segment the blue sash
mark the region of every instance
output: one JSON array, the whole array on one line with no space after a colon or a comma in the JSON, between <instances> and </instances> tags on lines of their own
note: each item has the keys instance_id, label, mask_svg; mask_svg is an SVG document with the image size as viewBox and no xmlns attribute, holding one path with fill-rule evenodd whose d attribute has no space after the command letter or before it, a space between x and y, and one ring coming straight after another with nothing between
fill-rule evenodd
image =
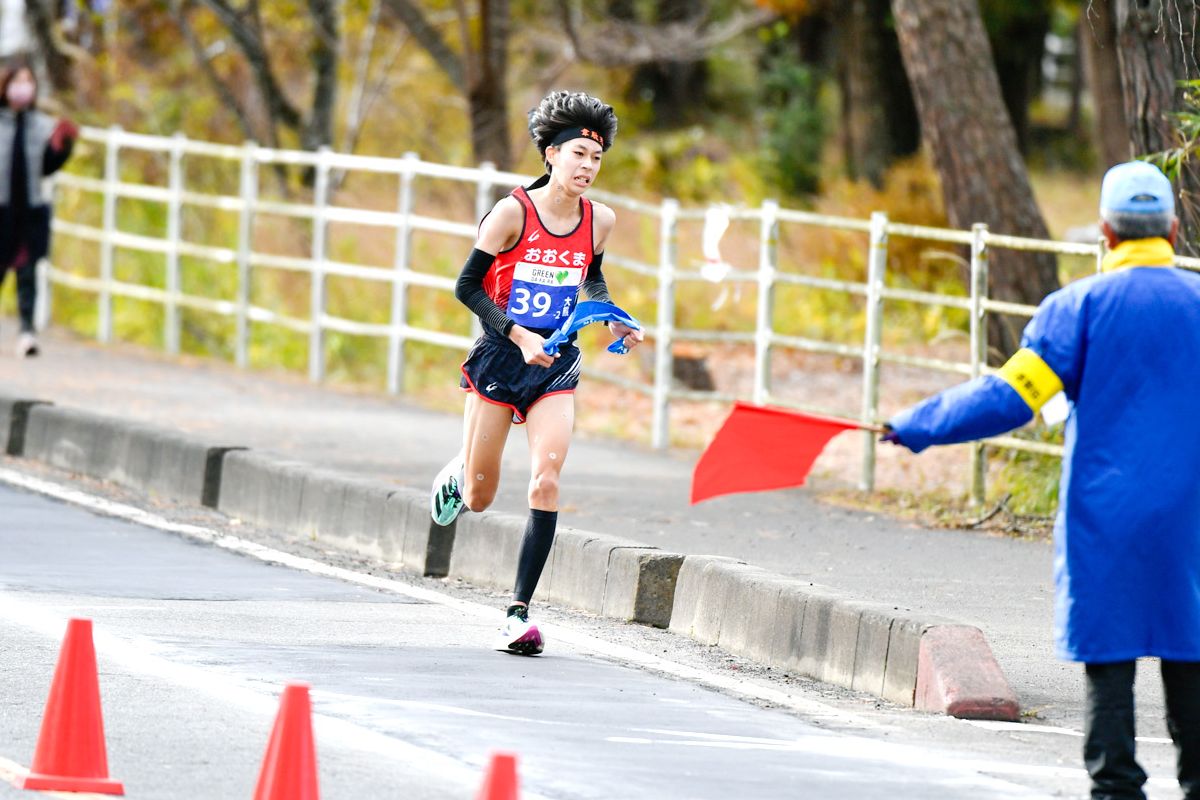
<instances>
[{"instance_id":1,"label":"blue sash","mask_svg":"<svg viewBox=\"0 0 1200 800\"><path fill-rule=\"evenodd\" d=\"M629 314L614 304L597 301L584 301L577 304L572 313L552 335L544 341L543 350L551 356L557 353L561 344L567 341L571 334L594 322L609 321L620 322L635 330L641 330L641 325ZM624 354L629 351L622 336L607 347L608 351L617 354Z\"/></svg>"}]
</instances>

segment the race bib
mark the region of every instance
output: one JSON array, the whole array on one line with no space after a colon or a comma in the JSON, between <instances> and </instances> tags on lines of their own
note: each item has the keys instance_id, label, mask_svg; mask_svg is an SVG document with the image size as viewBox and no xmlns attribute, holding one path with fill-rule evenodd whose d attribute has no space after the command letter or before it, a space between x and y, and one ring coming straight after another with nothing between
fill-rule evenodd
<instances>
[{"instance_id":1,"label":"race bib","mask_svg":"<svg viewBox=\"0 0 1200 800\"><path fill-rule=\"evenodd\" d=\"M523 262L515 264L507 309L507 316L524 327L541 328L553 328L569 317L577 298L577 289L583 274L583 269L570 269L559 266Z\"/></svg>"}]
</instances>

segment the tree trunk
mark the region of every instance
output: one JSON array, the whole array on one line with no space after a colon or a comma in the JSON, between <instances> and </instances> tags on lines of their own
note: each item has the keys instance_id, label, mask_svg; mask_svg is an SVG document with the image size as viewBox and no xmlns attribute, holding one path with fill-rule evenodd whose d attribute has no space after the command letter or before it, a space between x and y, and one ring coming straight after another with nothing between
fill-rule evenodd
<instances>
[{"instance_id":1,"label":"tree trunk","mask_svg":"<svg viewBox=\"0 0 1200 800\"><path fill-rule=\"evenodd\" d=\"M1124 107L1120 62L1112 4L1113 0L1090 0L1085 9L1085 16L1080 24L1083 61L1094 112L1097 148L1102 164L1106 167L1128 160L1132 155Z\"/></svg>"},{"instance_id":2,"label":"tree trunk","mask_svg":"<svg viewBox=\"0 0 1200 800\"><path fill-rule=\"evenodd\" d=\"M311 60L315 78L312 108L301 135L302 147L307 150L315 150L322 146L332 146L334 139L334 122L338 83L338 66L340 58L340 40L338 10L336 0L309 0L309 8L314 28Z\"/></svg>"},{"instance_id":3,"label":"tree trunk","mask_svg":"<svg viewBox=\"0 0 1200 800\"><path fill-rule=\"evenodd\" d=\"M1129 139L1135 154L1143 155L1179 146L1180 142L1171 114L1184 109L1183 94L1176 81L1200 79L1196 50L1197 11L1193 2L1185 0L1114 0L1114 17L1120 60L1120 69ZM1176 210L1181 222L1177 250L1190 255L1200 255L1200 208L1191 200L1200 190L1200 164L1194 156L1182 160L1176 180Z\"/></svg>"},{"instance_id":4,"label":"tree trunk","mask_svg":"<svg viewBox=\"0 0 1200 800\"><path fill-rule=\"evenodd\" d=\"M490 161L500 170L509 170L513 164L507 124L507 112L508 102L506 85L508 40L510 35L509 0L480 0L481 29L477 55L472 61L474 69L469 70L467 91L473 151L478 162Z\"/></svg>"},{"instance_id":5,"label":"tree trunk","mask_svg":"<svg viewBox=\"0 0 1200 800\"><path fill-rule=\"evenodd\" d=\"M903 66L894 31L890 24L889 0L852 0L840 11L841 21L838 27L838 73L842 102L842 141L847 173L853 179L865 178L877 187L881 186L884 173L895 158L915 152L919 145L919 125L910 89L904 77Z\"/></svg>"},{"instance_id":6,"label":"tree trunk","mask_svg":"<svg viewBox=\"0 0 1200 800\"><path fill-rule=\"evenodd\" d=\"M26 14L30 28L38 44L36 56L43 61L51 89L55 93L67 93L73 88L72 71L72 60L57 32L54 14L54 4L45 0L26 0Z\"/></svg>"},{"instance_id":7,"label":"tree trunk","mask_svg":"<svg viewBox=\"0 0 1200 800\"><path fill-rule=\"evenodd\" d=\"M901 50L921 120L923 137L929 146L940 178L948 216L953 226L964 229L977 222L987 223L994 232L1048 239L1048 232L1032 193L1026 169L1018 150L1015 132L1002 100L991 52L975 0L892 0ZM1035 305L1058 286L1056 259L1053 255L996 249L990 254L991 297ZM993 313L989 327L990 344L1005 355L1014 351L1019 341L1019 326Z\"/></svg>"}]
</instances>

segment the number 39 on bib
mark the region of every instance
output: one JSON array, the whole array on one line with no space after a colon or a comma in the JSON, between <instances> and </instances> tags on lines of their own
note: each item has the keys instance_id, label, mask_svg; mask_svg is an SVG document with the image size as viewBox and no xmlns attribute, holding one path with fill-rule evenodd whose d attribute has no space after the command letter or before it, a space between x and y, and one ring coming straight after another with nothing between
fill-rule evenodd
<instances>
[{"instance_id":1,"label":"number 39 on bib","mask_svg":"<svg viewBox=\"0 0 1200 800\"><path fill-rule=\"evenodd\" d=\"M507 309L508 317L525 327L542 328L555 327L571 313L577 297L577 290L583 274L583 269L536 264L523 261L515 264Z\"/></svg>"}]
</instances>

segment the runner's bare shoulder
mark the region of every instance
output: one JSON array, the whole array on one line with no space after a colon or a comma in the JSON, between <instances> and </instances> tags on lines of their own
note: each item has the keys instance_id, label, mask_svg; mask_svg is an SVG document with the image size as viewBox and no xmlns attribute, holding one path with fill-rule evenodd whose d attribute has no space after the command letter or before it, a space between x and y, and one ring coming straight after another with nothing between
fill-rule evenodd
<instances>
[{"instance_id":1,"label":"runner's bare shoulder","mask_svg":"<svg viewBox=\"0 0 1200 800\"><path fill-rule=\"evenodd\" d=\"M524 210L519 201L510 195L500 199L480 223L477 247L485 252L496 253L511 247L519 238L524 225Z\"/></svg>"}]
</instances>

